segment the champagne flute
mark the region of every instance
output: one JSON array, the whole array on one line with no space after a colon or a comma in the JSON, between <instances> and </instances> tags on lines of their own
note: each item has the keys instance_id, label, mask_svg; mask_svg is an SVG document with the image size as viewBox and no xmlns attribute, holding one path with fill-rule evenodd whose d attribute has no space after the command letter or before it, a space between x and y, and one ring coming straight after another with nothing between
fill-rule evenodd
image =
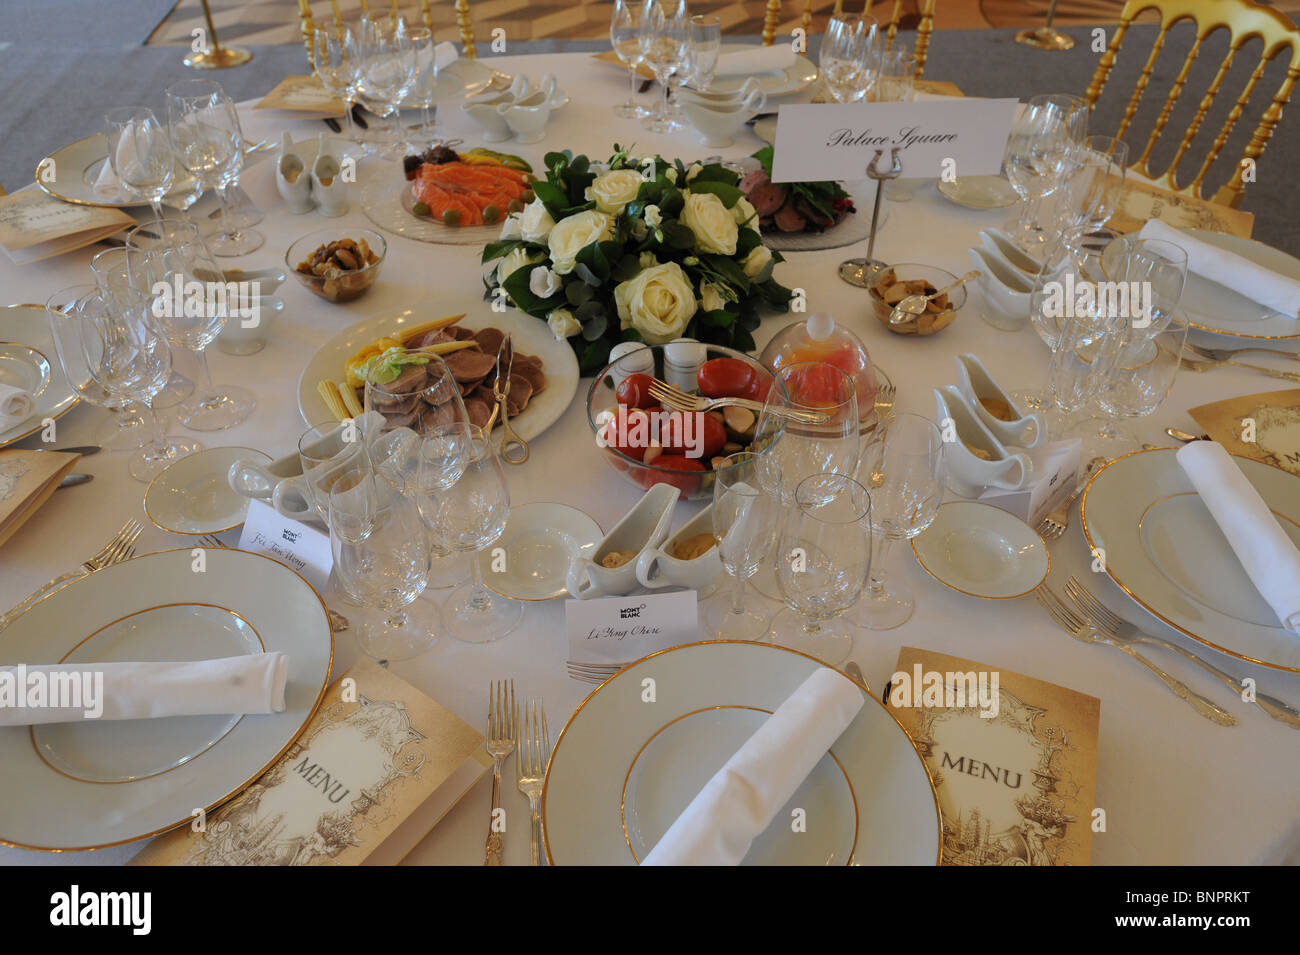
<instances>
[{"instance_id":1,"label":"champagne flute","mask_svg":"<svg viewBox=\"0 0 1300 955\"><path fill-rule=\"evenodd\" d=\"M408 32L415 61L415 74L402 104L409 107L418 107L422 113L419 123L408 127L409 131L418 135L420 141L409 143L414 151L420 146L431 146L442 138L442 132L436 120L438 68L436 54L436 46L432 31L423 27L409 27Z\"/></svg>"},{"instance_id":2,"label":"champagne flute","mask_svg":"<svg viewBox=\"0 0 1300 955\"><path fill-rule=\"evenodd\" d=\"M152 110L142 107L121 107L109 111L104 118L108 161L125 190L138 197L149 200L156 220L162 218L161 201L175 183L175 164L166 129L161 125Z\"/></svg>"},{"instance_id":3,"label":"champagne flute","mask_svg":"<svg viewBox=\"0 0 1300 955\"><path fill-rule=\"evenodd\" d=\"M426 588L429 562L428 546L415 502L407 496L400 476L379 472L361 463L354 469L338 476L330 488L328 509L331 547L336 580L351 600L366 609L381 611L381 621L363 620L357 629L359 646L368 655L381 661L411 659L437 644L436 626L426 617L408 609Z\"/></svg>"},{"instance_id":4,"label":"champagne flute","mask_svg":"<svg viewBox=\"0 0 1300 955\"><path fill-rule=\"evenodd\" d=\"M645 32L643 36L645 61L653 71L662 91L660 101L653 115L642 124L648 131L668 134L681 126L671 118L668 106L668 80L674 70L680 69L685 53L685 5L680 3L674 5L671 0L645 0L642 17Z\"/></svg>"},{"instance_id":5,"label":"champagne flute","mask_svg":"<svg viewBox=\"0 0 1300 955\"><path fill-rule=\"evenodd\" d=\"M872 560L870 585L862 601L857 621L863 627L875 630L893 629L909 619L914 609L914 598L902 583L887 579L885 573L886 556L893 541L910 539L922 533L935 519L944 494L944 447L940 430L933 422L919 415L904 413L890 418L877 430L875 439L864 453L859 478L870 489L872 505L870 523L875 550Z\"/></svg>"},{"instance_id":6,"label":"champagne flute","mask_svg":"<svg viewBox=\"0 0 1300 955\"><path fill-rule=\"evenodd\" d=\"M729 602L721 597L709 602L705 611L705 626L715 639L734 640L764 640L767 635L771 612L761 606L745 605L745 582L757 574L760 564L775 543L782 512L779 475L774 462L755 452L740 452L727 457L725 468L717 469L714 487L713 528L719 558L725 571L736 580Z\"/></svg>"},{"instance_id":7,"label":"champagne flute","mask_svg":"<svg viewBox=\"0 0 1300 955\"><path fill-rule=\"evenodd\" d=\"M858 601L871 569L872 553L871 515L874 505L866 488L848 475L827 473L811 475L799 484L794 496L794 510L788 514L779 537L776 553L777 580L787 607L773 618L772 631L776 643L807 653L832 666L845 660L852 648L853 634L841 615Z\"/></svg>"},{"instance_id":8,"label":"champagne flute","mask_svg":"<svg viewBox=\"0 0 1300 955\"><path fill-rule=\"evenodd\" d=\"M644 30L643 10L636 0L615 0L611 18L610 36L613 50L629 71L630 91L628 101L615 109L616 115L625 118L641 118L647 115L647 109L636 102L637 68L643 61L645 48L643 40Z\"/></svg>"},{"instance_id":9,"label":"champagne flute","mask_svg":"<svg viewBox=\"0 0 1300 955\"><path fill-rule=\"evenodd\" d=\"M708 90L713 82L721 46L721 18L715 15L693 15L687 22L687 54L685 80L696 90Z\"/></svg>"},{"instance_id":10,"label":"champagne flute","mask_svg":"<svg viewBox=\"0 0 1300 955\"><path fill-rule=\"evenodd\" d=\"M474 424L464 426L469 443L468 453L460 479L435 497L427 497L423 500L425 520L440 538L442 546L470 556L472 581L455 589L448 598L445 609L449 629L454 636L465 642L484 643L501 639L517 628L523 616L523 603L496 594L485 586L478 552L491 546L504 532L510 509L509 493L500 460L488 434Z\"/></svg>"},{"instance_id":11,"label":"champagne flute","mask_svg":"<svg viewBox=\"0 0 1300 955\"><path fill-rule=\"evenodd\" d=\"M130 230L127 235L127 248L141 252L144 265L139 269L142 291L148 291L153 301L153 314L172 345L193 351L201 372L201 389L179 406L179 421L196 432L224 430L243 422L256 410L257 400L249 390L238 386L214 386L205 351L231 319L245 321L243 315L231 316L223 273L194 224L183 219L166 219ZM191 290L201 290L200 308L192 308Z\"/></svg>"}]
</instances>

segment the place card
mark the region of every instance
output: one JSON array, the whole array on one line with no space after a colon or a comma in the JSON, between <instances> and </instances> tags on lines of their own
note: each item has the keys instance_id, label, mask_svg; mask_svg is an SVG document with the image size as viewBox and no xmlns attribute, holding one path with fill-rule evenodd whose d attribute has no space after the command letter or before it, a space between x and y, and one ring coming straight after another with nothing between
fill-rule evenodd
<instances>
[{"instance_id":1,"label":"place card","mask_svg":"<svg viewBox=\"0 0 1300 955\"><path fill-rule=\"evenodd\" d=\"M904 178L933 178L1000 174L1007 137L1019 103L1014 99L948 98L930 101L841 104L794 104L782 106L778 114L772 182L843 180L862 181L877 149L883 152L878 169L889 170L892 149L898 147Z\"/></svg>"},{"instance_id":2,"label":"place card","mask_svg":"<svg viewBox=\"0 0 1300 955\"><path fill-rule=\"evenodd\" d=\"M136 219L120 209L68 203L49 195L33 183L9 196L0 197L0 245L15 264L25 264L84 247L112 234L136 225Z\"/></svg>"},{"instance_id":3,"label":"place card","mask_svg":"<svg viewBox=\"0 0 1300 955\"><path fill-rule=\"evenodd\" d=\"M1027 452L1033 465L1030 485L1014 491L989 487L977 500L991 504L1016 516L1031 527L1036 527L1039 521L1066 500L1076 487L1082 449L1082 440L1077 438L1042 445Z\"/></svg>"},{"instance_id":4,"label":"place card","mask_svg":"<svg viewBox=\"0 0 1300 955\"><path fill-rule=\"evenodd\" d=\"M565 604L570 660L586 663L621 663L634 661L661 650L696 641L698 637L698 594L693 590L664 593L596 598L586 600L568 599Z\"/></svg>"},{"instance_id":5,"label":"place card","mask_svg":"<svg viewBox=\"0 0 1300 955\"><path fill-rule=\"evenodd\" d=\"M290 75L283 80L252 108L257 109L270 109L313 113L332 116L344 116L346 107L339 98L325 89L318 78L313 75Z\"/></svg>"},{"instance_id":6,"label":"place card","mask_svg":"<svg viewBox=\"0 0 1300 955\"><path fill-rule=\"evenodd\" d=\"M283 515L261 500L251 499L238 545L239 549L267 555L283 563L299 573L321 593L325 590L332 568L333 558L328 534Z\"/></svg>"}]
</instances>

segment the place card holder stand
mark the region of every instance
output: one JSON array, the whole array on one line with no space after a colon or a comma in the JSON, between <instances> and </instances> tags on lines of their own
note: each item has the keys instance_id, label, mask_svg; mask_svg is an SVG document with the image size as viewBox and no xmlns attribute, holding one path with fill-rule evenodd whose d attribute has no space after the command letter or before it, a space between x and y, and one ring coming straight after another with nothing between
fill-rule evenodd
<instances>
[{"instance_id":1,"label":"place card holder stand","mask_svg":"<svg viewBox=\"0 0 1300 955\"><path fill-rule=\"evenodd\" d=\"M878 165L883 157L883 150L877 149L866 171L867 177L876 182L876 186L866 258L860 267L845 263L841 268L841 275L847 281L860 287L867 287L877 271L885 267L885 263L875 260L873 256L884 185L886 181L898 178L902 175L902 164L899 154L902 147L893 147L891 151L890 164L888 170L881 170ZM848 274L846 269L853 274Z\"/></svg>"}]
</instances>

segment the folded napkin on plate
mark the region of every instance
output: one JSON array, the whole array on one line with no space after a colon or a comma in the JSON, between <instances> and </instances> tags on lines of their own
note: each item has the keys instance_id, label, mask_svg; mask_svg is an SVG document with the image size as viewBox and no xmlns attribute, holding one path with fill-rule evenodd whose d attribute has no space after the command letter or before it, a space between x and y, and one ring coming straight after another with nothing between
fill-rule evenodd
<instances>
[{"instance_id":1,"label":"folded napkin on plate","mask_svg":"<svg viewBox=\"0 0 1300 955\"><path fill-rule=\"evenodd\" d=\"M1187 252L1189 271L1238 293L1249 299L1292 318L1300 318L1300 281L1280 274L1251 261L1244 257L1208 243L1156 219L1146 221L1138 236L1142 239L1158 239L1175 243Z\"/></svg>"},{"instance_id":2,"label":"folded napkin on plate","mask_svg":"<svg viewBox=\"0 0 1300 955\"><path fill-rule=\"evenodd\" d=\"M26 391L0 382L0 432L14 427L30 418L34 412L35 404L32 395Z\"/></svg>"},{"instance_id":3,"label":"folded napkin on plate","mask_svg":"<svg viewBox=\"0 0 1300 955\"><path fill-rule=\"evenodd\" d=\"M444 41L436 45L434 49L434 61L437 69L441 70L448 66L453 62L458 59L459 55L458 51L454 43L449 41Z\"/></svg>"},{"instance_id":4,"label":"folded napkin on plate","mask_svg":"<svg viewBox=\"0 0 1300 955\"><path fill-rule=\"evenodd\" d=\"M1177 460L1215 520L1250 579L1286 629L1300 635L1300 551L1283 530L1269 508L1221 444L1208 441L1192 441L1177 452Z\"/></svg>"},{"instance_id":5,"label":"folded napkin on plate","mask_svg":"<svg viewBox=\"0 0 1300 955\"><path fill-rule=\"evenodd\" d=\"M172 716L220 714L259 714L283 711L288 657L281 651L192 662L118 662L0 667L0 727L77 721L145 719Z\"/></svg>"},{"instance_id":6,"label":"folded napkin on plate","mask_svg":"<svg viewBox=\"0 0 1300 955\"><path fill-rule=\"evenodd\" d=\"M755 838L760 835L866 703L861 689L837 672L823 667L812 673L719 770L670 827L641 864L648 865L739 865Z\"/></svg>"},{"instance_id":7,"label":"folded napkin on plate","mask_svg":"<svg viewBox=\"0 0 1300 955\"><path fill-rule=\"evenodd\" d=\"M772 46L748 47L742 50L719 54L716 65L715 76L720 77L742 76L787 70L797 62L796 55L788 44L776 44Z\"/></svg>"},{"instance_id":8,"label":"folded napkin on plate","mask_svg":"<svg viewBox=\"0 0 1300 955\"><path fill-rule=\"evenodd\" d=\"M106 156L91 190L102 199L123 201L130 198L114 168L114 163ZM116 160L118 167L126 167L136 162L136 153L132 126L128 124L123 130L118 141Z\"/></svg>"}]
</instances>

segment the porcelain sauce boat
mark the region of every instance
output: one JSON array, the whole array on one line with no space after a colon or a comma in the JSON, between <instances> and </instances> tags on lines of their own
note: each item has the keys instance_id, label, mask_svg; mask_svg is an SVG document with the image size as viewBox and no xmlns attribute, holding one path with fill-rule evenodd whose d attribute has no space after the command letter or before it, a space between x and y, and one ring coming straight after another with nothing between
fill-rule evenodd
<instances>
[{"instance_id":1,"label":"porcelain sauce boat","mask_svg":"<svg viewBox=\"0 0 1300 955\"><path fill-rule=\"evenodd\" d=\"M955 439L944 442L949 487L963 497L976 498L987 488L1019 489L1027 486L1032 474L1032 462L1024 452L1010 453L985 426L957 388L950 385L935 390L938 421L945 438L951 433Z\"/></svg>"},{"instance_id":2,"label":"porcelain sauce boat","mask_svg":"<svg viewBox=\"0 0 1300 955\"><path fill-rule=\"evenodd\" d=\"M668 535L674 506L679 494L678 488L661 483L652 486L626 516L603 538L590 560L574 553L565 579L569 595L578 599L627 594L638 588L637 567L642 556L656 549ZM600 561L614 552L632 552L632 557L616 567L604 567Z\"/></svg>"},{"instance_id":3,"label":"porcelain sauce boat","mask_svg":"<svg viewBox=\"0 0 1300 955\"><path fill-rule=\"evenodd\" d=\"M702 534L713 535L713 507L710 503L660 546L643 551L637 562L636 575L641 585L651 589L675 586L691 588L702 594L714 584L723 571L716 544L703 554L691 560L682 560L673 555L678 543Z\"/></svg>"}]
</instances>

